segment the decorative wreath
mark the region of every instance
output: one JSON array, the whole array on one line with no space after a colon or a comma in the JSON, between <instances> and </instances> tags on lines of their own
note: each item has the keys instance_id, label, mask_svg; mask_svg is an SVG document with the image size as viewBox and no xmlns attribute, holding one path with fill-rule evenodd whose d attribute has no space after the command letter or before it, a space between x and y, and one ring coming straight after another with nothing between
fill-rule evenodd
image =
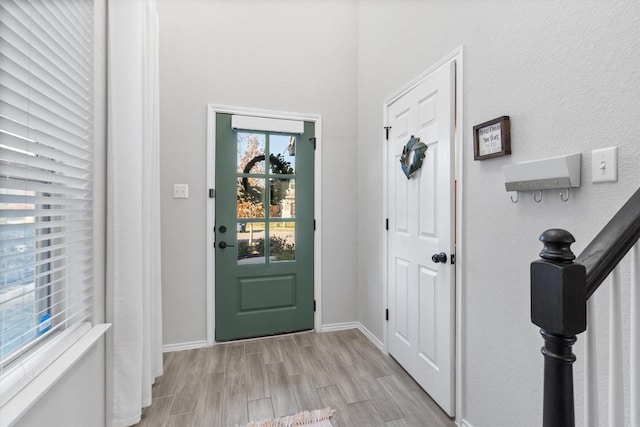
<instances>
[{"instance_id":1,"label":"decorative wreath","mask_svg":"<svg viewBox=\"0 0 640 427\"><path fill-rule=\"evenodd\" d=\"M427 145L421 142L419 137L415 137L412 135L410 139L404 147L400 159L401 167L408 180L418 170L420 169L427 149Z\"/></svg>"},{"instance_id":2,"label":"decorative wreath","mask_svg":"<svg viewBox=\"0 0 640 427\"><path fill-rule=\"evenodd\" d=\"M270 167L273 174L293 174L294 170L291 166L291 163L286 161L282 155L276 155L272 154L269 156L270 162ZM278 205L282 199L286 196L290 183L290 179L278 179L270 181L277 181L278 185L272 185L271 192L271 196L270 205ZM248 198L257 203L263 202L263 193L261 189L250 186L249 177L242 177L242 184L244 195ZM248 162L243 169L243 173L248 174L255 165L255 164L265 160L265 154L255 156L255 157Z\"/></svg>"}]
</instances>

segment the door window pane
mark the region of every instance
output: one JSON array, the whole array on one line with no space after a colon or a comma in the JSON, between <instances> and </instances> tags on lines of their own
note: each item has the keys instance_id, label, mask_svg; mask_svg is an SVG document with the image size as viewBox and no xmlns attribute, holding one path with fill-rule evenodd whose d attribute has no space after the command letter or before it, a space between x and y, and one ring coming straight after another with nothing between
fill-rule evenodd
<instances>
[{"instance_id":1,"label":"door window pane","mask_svg":"<svg viewBox=\"0 0 640 427\"><path fill-rule=\"evenodd\" d=\"M295 174L295 152L296 136L284 135L270 135L269 140L270 164L270 172L273 174Z\"/></svg>"},{"instance_id":2,"label":"door window pane","mask_svg":"<svg viewBox=\"0 0 640 427\"><path fill-rule=\"evenodd\" d=\"M295 179L288 179L270 178L270 218L295 218Z\"/></svg>"},{"instance_id":3,"label":"door window pane","mask_svg":"<svg viewBox=\"0 0 640 427\"><path fill-rule=\"evenodd\" d=\"M270 233L269 258L271 262L291 261L295 261L295 222L291 221L285 222L270 222Z\"/></svg>"},{"instance_id":4,"label":"door window pane","mask_svg":"<svg viewBox=\"0 0 640 427\"><path fill-rule=\"evenodd\" d=\"M238 264L252 264L265 263L265 247L264 243L265 239L265 223L251 222L244 223L239 221L237 231L237 255Z\"/></svg>"},{"instance_id":5,"label":"door window pane","mask_svg":"<svg viewBox=\"0 0 640 427\"><path fill-rule=\"evenodd\" d=\"M263 174L265 173L265 142L266 138L264 134L259 134L243 132L237 132L237 171L240 173Z\"/></svg>"},{"instance_id":6,"label":"door window pane","mask_svg":"<svg viewBox=\"0 0 640 427\"><path fill-rule=\"evenodd\" d=\"M265 218L265 208L264 204L265 190L265 178L255 178L243 177L237 179L237 218Z\"/></svg>"}]
</instances>

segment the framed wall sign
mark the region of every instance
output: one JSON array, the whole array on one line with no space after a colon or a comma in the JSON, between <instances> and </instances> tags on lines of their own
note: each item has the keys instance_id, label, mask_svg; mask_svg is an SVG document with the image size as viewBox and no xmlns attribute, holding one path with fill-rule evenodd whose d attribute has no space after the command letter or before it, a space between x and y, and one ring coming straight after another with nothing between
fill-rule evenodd
<instances>
[{"instance_id":1,"label":"framed wall sign","mask_svg":"<svg viewBox=\"0 0 640 427\"><path fill-rule=\"evenodd\" d=\"M473 127L474 147L474 160L483 160L507 155L511 154L510 135L510 123L509 116L503 116L493 120L477 125Z\"/></svg>"}]
</instances>

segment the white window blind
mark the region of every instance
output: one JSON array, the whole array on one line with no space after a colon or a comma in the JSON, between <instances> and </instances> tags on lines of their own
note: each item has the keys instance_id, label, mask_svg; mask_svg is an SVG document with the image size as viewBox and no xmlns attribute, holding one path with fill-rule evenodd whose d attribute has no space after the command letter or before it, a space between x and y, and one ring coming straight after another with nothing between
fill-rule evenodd
<instances>
[{"instance_id":1,"label":"white window blind","mask_svg":"<svg viewBox=\"0 0 640 427\"><path fill-rule=\"evenodd\" d=\"M93 2L89 0L0 0L0 371L49 335L90 319L92 315L93 215Z\"/></svg>"}]
</instances>

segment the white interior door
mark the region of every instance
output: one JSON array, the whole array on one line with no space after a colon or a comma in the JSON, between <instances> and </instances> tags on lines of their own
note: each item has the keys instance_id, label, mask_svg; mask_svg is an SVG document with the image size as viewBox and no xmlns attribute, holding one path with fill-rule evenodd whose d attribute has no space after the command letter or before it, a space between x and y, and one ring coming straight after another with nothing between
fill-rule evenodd
<instances>
[{"instance_id":1,"label":"white interior door","mask_svg":"<svg viewBox=\"0 0 640 427\"><path fill-rule=\"evenodd\" d=\"M388 327L388 351L439 405L450 415L454 414L455 322L455 266L450 262L454 248L454 187L455 63L447 63L430 74L416 86L387 106L388 125L390 129L386 159L387 165L387 211L389 219L387 268L389 322ZM403 148L413 134L428 146L421 168L408 180L399 164ZM432 255L446 253L446 262L433 262Z\"/></svg>"}]
</instances>

